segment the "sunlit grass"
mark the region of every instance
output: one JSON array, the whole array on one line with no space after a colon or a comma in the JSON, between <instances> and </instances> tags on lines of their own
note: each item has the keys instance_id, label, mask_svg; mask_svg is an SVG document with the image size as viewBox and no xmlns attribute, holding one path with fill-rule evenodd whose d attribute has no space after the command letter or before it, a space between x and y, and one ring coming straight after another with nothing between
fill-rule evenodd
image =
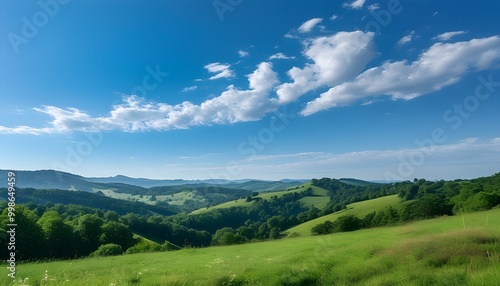
<instances>
[{"instance_id":1,"label":"sunlit grass","mask_svg":"<svg viewBox=\"0 0 500 286\"><path fill-rule=\"evenodd\" d=\"M324 236L288 238L278 240L240 245L144 254L125 255L105 258L89 258L80 260L22 264L17 267L17 279L26 278L25 285L245 285L495 285L500 279L500 209L490 211L423 221L401 226L369 229L347 233L338 233ZM8 285L9 280L6 273L0 279L0 285ZM18 280L12 285L23 285Z\"/></svg>"}]
</instances>

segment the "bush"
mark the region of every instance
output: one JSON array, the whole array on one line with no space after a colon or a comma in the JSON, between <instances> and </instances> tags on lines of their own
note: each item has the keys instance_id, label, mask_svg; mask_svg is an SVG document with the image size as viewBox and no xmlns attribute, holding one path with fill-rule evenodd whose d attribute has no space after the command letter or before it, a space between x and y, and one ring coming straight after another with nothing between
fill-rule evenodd
<instances>
[{"instance_id":1,"label":"bush","mask_svg":"<svg viewBox=\"0 0 500 286\"><path fill-rule=\"evenodd\" d=\"M100 246L96 251L91 254L91 256L110 256L119 255L123 253L122 247L121 246L116 244L111 243L109 244L105 244Z\"/></svg>"},{"instance_id":2,"label":"bush","mask_svg":"<svg viewBox=\"0 0 500 286\"><path fill-rule=\"evenodd\" d=\"M157 243L148 241L142 238L139 238L139 242L135 245L131 247L126 250L126 254L142 253L151 252L156 252L161 250L161 246Z\"/></svg>"},{"instance_id":3,"label":"bush","mask_svg":"<svg viewBox=\"0 0 500 286\"><path fill-rule=\"evenodd\" d=\"M317 235L328 234L333 233L334 229L334 223L328 220L321 224L319 224L317 225L312 228L311 231L313 235Z\"/></svg>"},{"instance_id":4,"label":"bush","mask_svg":"<svg viewBox=\"0 0 500 286\"><path fill-rule=\"evenodd\" d=\"M352 215L343 215L345 216L340 216L334 223L334 229L337 231L343 232L354 231L362 228L363 226L363 221L357 217Z\"/></svg>"}]
</instances>

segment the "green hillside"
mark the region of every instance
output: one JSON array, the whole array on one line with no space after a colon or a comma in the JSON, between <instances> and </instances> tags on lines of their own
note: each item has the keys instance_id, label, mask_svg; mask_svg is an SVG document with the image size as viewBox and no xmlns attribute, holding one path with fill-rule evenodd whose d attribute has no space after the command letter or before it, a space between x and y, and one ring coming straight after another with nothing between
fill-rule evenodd
<instances>
[{"instance_id":1,"label":"green hillside","mask_svg":"<svg viewBox=\"0 0 500 286\"><path fill-rule=\"evenodd\" d=\"M340 178L339 181L345 184L347 184L357 186L375 186L380 185L379 183L375 183L361 180L352 178Z\"/></svg>"},{"instance_id":2,"label":"green hillside","mask_svg":"<svg viewBox=\"0 0 500 286\"><path fill-rule=\"evenodd\" d=\"M311 234L311 228L318 224L323 223L328 220L335 221L339 216L346 215L353 215L361 218L374 211L378 211L383 209L389 206L395 206L401 203L401 199L396 195L392 195L365 201L358 202L351 204L347 205L347 209L317 218L310 221L306 222L284 231L285 234L291 235L310 236Z\"/></svg>"},{"instance_id":3,"label":"green hillside","mask_svg":"<svg viewBox=\"0 0 500 286\"><path fill-rule=\"evenodd\" d=\"M192 214L199 214L209 212L215 209L222 209L234 207L249 207L253 205L256 199L270 200L274 196L280 197L286 194L295 192L300 193L305 192L309 188L313 189L313 193L301 199L300 200L306 208L314 206L320 209L326 206L329 200L327 193L327 191L319 187L313 186L309 183L306 183L299 186L280 191L268 192L263 193L253 197L254 200L250 201L247 201L246 198L242 198L232 201L206 208L203 208L193 211Z\"/></svg>"},{"instance_id":4,"label":"green hillside","mask_svg":"<svg viewBox=\"0 0 500 286\"><path fill-rule=\"evenodd\" d=\"M416 222L402 226L369 229L353 232L311 237L301 237L238 245L145 254L124 255L106 258L90 258L78 260L20 264L17 268L15 285L182 285L496 285L500 279L500 209ZM7 275L0 275L0 285L7 285L11 282Z\"/></svg>"}]
</instances>

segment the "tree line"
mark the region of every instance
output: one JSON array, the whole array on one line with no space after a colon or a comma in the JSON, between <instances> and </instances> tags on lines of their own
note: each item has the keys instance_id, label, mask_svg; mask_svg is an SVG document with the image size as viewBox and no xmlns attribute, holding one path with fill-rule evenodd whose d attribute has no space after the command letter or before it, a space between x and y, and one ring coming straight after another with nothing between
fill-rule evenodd
<instances>
[{"instance_id":1,"label":"tree line","mask_svg":"<svg viewBox=\"0 0 500 286\"><path fill-rule=\"evenodd\" d=\"M354 230L426 219L447 215L454 215L469 212L487 210L500 206L500 172L492 176L469 180L439 181L430 181L415 178L413 182L409 181L393 184L394 190L396 190L403 203L397 208L390 206L379 212L373 212L361 218L350 215L341 216L333 222L329 221L314 226L310 231L315 235ZM330 181L325 178L324 182Z\"/></svg>"}]
</instances>

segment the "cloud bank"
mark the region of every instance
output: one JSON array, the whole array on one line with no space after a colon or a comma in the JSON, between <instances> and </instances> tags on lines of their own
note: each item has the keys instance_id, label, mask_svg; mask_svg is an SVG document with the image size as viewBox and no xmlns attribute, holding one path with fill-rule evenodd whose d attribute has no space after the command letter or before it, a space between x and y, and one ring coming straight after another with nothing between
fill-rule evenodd
<instances>
[{"instance_id":1,"label":"cloud bank","mask_svg":"<svg viewBox=\"0 0 500 286\"><path fill-rule=\"evenodd\" d=\"M495 36L451 43L438 42L421 52L417 59L411 62L407 60L392 61L388 60L377 66L366 68L378 54L374 39L374 33L358 31L346 32L341 31L327 36L311 37L302 40L302 64L287 69L280 83L278 73L274 71L271 62L261 62L252 73L247 75L248 89L238 88L231 84L220 94L199 104L187 101L174 105L153 101L133 95L124 96L121 103L113 106L106 116L95 116L77 108L63 108L55 106L45 106L33 108L34 111L47 115L52 119L39 127L29 126L8 127L0 125L0 134L30 134L37 135L81 131L92 132L114 130L127 132L164 131L175 129L185 129L195 126L203 126L261 120L266 115L278 108L298 101L305 106L299 113L305 117L334 107L350 105L357 102L364 103L375 101L382 97L388 97L394 100L408 100L437 91L458 82L471 72L492 69L500 67L500 36ZM228 63L215 62L203 66L211 75L210 80L235 78L235 73ZM299 30L307 33L316 25L321 22L323 18L314 18L302 24ZM267 61L282 59L298 59L299 56L286 55L280 52L268 56ZM439 35L435 38L442 41L448 41L454 36L466 33L462 30ZM413 31L399 40L399 45L409 44L414 36ZM187 86L181 92L195 91L199 86ZM349 4L354 7L362 7L364 2L359 0ZM246 52L239 50L238 55L247 56ZM309 102L300 102L306 94Z\"/></svg>"}]
</instances>

